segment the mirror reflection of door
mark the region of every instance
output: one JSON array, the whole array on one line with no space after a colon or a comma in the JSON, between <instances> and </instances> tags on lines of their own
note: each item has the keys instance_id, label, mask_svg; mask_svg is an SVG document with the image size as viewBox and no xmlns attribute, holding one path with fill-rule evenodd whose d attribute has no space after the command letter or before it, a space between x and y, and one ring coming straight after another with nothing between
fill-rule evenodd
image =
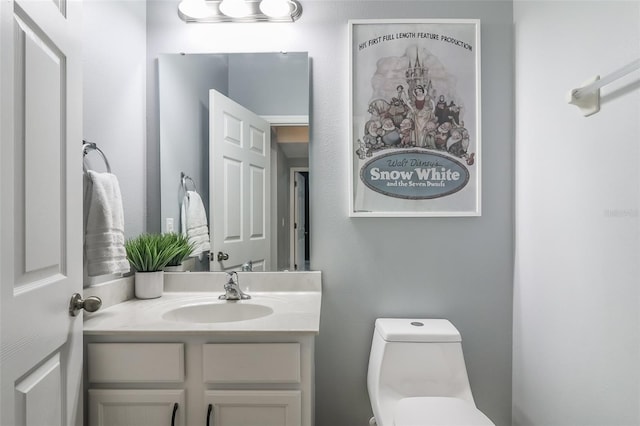
<instances>
[{"instance_id":1,"label":"mirror reflection of door","mask_svg":"<svg viewBox=\"0 0 640 426\"><path fill-rule=\"evenodd\" d=\"M292 187L290 192L293 213L291 223L291 244L290 248L291 252L291 270L306 271L310 270L309 263L309 216L308 203L309 201L308 168L291 168L292 179Z\"/></svg>"},{"instance_id":2,"label":"mirror reflection of door","mask_svg":"<svg viewBox=\"0 0 640 426\"><path fill-rule=\"evenodd\" d=\"M255 271L271 270L271 248L270 215L271 211L270 124L249 110L216 91L211 89L209 106L210 166L210 198L211 248L211 270L216 271L236 270L250 264Z\"/></svg>"}]
</instances>

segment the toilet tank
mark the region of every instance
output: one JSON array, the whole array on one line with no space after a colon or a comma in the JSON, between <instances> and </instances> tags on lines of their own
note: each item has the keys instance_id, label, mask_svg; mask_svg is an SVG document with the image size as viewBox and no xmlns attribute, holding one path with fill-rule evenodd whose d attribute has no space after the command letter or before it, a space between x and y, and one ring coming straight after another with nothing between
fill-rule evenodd
<instances>
[{"instance_id":1,"label":"toilet tank","mask_svg":"<svg viewBox=\"0 0 640 426\"><path fill-rule=\"evenodd\" d=\"M431 396L440 396L462 398L475 406L469 383L462 350L460 332L446 319L394 319L376 319L368 370L368 391L376 418L385 417L379 414L392 412L392 407L400 399L408 397Z\"/></svg>"}]
</instances>

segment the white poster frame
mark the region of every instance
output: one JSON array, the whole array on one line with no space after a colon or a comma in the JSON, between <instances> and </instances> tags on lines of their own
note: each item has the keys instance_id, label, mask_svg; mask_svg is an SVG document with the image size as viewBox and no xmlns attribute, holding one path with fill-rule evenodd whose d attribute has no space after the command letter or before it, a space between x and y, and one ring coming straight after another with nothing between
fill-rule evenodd
<instances>
[{"instance_id":1,"label":"white poster frame","mask_svg":"<svg viewBox=\"0 0 640 426\"><path fill-rule=\"evenodd\" d=\"M379 20L349 20L349 217L456 217L481 216L481 130L480 19L383 19Z\"/></svg>"}]
</instances>

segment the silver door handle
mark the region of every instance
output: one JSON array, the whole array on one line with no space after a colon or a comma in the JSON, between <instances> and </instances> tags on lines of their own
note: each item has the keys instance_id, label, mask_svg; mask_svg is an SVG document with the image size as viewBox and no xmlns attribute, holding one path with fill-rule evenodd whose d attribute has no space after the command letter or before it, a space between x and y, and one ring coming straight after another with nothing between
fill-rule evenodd
<instances>
[{"instance_id":1,"label":"silver door handle","mask_svg":"<svg viewBox=\"0 0 640 426\"><path fill-rule=\"evenodd\" d=\"M69 306L69 314L72 316L76 316L79 310L82 309L86 310L88 312L95 312L101 307L102 303L101 298L94 296L87 297L86 299L82 299L82 295L78 293L74 293L71 298Z\"/></svg>"},{"instance_id":2,"label":"silver door handle","mask_svg":"<svg viewBox=\"0 0 640 426\"><path fill-rule=\"evenodd\" d=\"M217 260L220 261L227 260L229 259L229 255L226 253L224 253L220 251L217 254Z\"/></svg>"}]
</instances>

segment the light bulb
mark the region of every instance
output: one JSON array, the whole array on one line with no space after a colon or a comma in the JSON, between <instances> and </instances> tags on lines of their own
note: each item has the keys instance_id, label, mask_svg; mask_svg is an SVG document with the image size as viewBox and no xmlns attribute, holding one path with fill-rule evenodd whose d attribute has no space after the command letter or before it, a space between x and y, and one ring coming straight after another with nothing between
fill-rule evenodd
<instances>
[{"instance_id":1,"label":"light bulb","mask_svg":"<svg viewBox=\"0 0 640 426\"><path fill-rule=\"evenodd\" d=\"M291 3L287 0L262 0L260 3L260 9L264 15L275 18L279 18L291 15Z\"/></svg>"},{"instance_id":2,"label":"light bulb","mask_svg":"<svg viewBox=\"0 0 640 426\"><path fill-rule=\"evenodd\" d=\"M247 16L251 14L251 9L248 3L244 0L223 0L219 6L220 11L226 15L233 18L242 18Z\"/></svg>"},{"instance_id":3,"label":"light bulb","mask_svg":"<svg viewBox=\"0 0 640 426\"><path fill-rule=\"evenodd\" d=\"M179 13L183 19L188 18L186 19L194 20L205 19L217 16L219 16L219 14L215 7L210 5L203 0L183 0L178 6Z\"/></svg>"}]
</instances>

